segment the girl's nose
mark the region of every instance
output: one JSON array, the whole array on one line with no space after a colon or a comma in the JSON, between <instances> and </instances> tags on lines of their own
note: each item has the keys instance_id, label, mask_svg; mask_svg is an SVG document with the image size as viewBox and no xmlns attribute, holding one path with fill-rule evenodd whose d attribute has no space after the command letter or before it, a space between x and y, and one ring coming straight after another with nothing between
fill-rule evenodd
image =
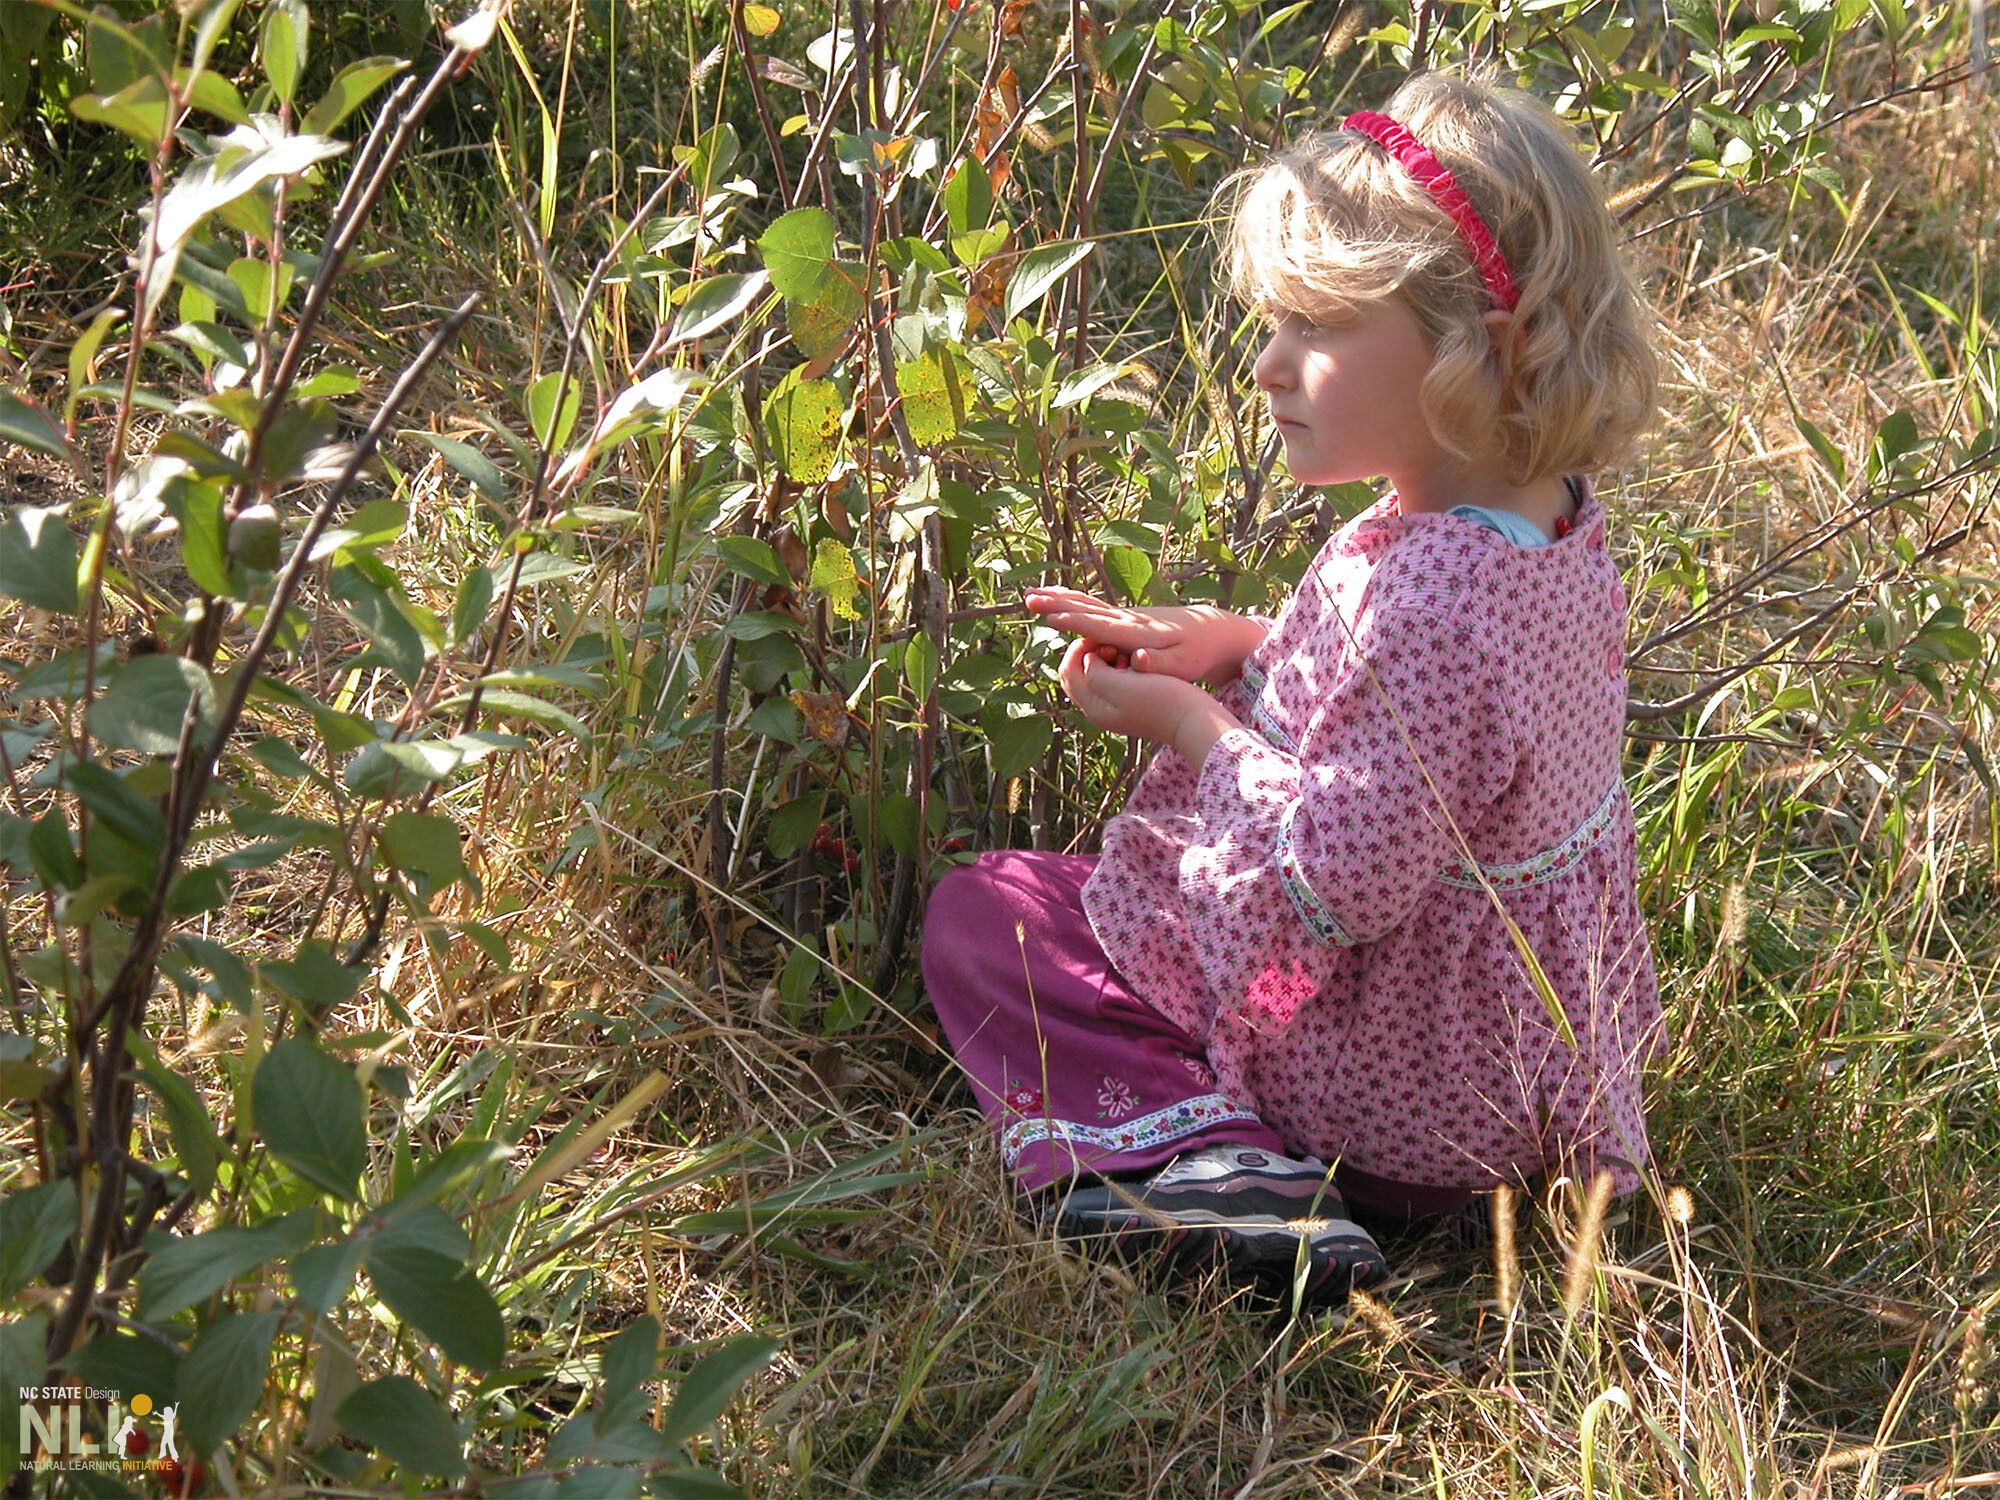
<instances>
[{"instance_id":1,"label":"girl's nose","mask_svg":"<svg viewBox=\"0 0 2000 1500\"><path fill-rule=\"evenodd\" d=\"M1259 353L1253 365L1253 379L1260 389L1267 391L1285 388L1290 381L1281 347L1282 330L1274 330Z\"/></svg>"}]
</instances>

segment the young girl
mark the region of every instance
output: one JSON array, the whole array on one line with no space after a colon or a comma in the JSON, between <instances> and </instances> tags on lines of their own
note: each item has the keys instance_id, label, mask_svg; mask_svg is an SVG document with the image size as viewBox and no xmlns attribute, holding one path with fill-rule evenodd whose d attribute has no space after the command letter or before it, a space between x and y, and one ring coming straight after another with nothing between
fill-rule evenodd
<instances>
[{"instance_id":1,"label":"young girl","mask_svg":"<svg viewBox=\"0 0 2000 1500\"><path fill-rule=\"evenodd\" d=\"M1622 782L1624 597L1588 472L1617 457L1649 418L1655 389L1645 310L1577 144L1553 114L1524 93L1429 72L1405 82L1382 113L1361 112L1233 181L1225 253L1231 287L1270 327L1254 370L1296 481L1317 485L1384 476L1390 493L1331 536L1275 622L1204 606L1126 609L1065 589L1029 590L1026 607L1076 637L1060 667L1064 690L1093 725L1162 744L1094 856L994 850L941 879L927 906L922 969L945 1033L997 1132L1005 1165L1065 1233L1159 1230L1248 1277L1324 1291L1383 1273L1381 1252L1358 1223L1445 1211L1492 1187L1562 1170L1630 1192L1648 1158L1639 1079L1660 1019L1651 955L1636 898L1633 816Z\"/></svg>"}]
</instances>

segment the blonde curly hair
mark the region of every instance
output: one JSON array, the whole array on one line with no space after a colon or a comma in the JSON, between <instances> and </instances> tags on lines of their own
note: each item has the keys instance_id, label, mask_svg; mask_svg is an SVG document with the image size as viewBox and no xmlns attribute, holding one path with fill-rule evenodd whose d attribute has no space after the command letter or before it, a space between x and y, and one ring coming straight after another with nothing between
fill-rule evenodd
<instances>
[{"instance_id":1,"label":"blonde curly hair","mask_svg":"<svg viewBox=\"0 0 2000 1500\"><path fill-rule=\"evenodd\" d=\"M1423 72L1404 81L1382 110L1413 133L1453 175L1493 234L1519 288L1513 368L1507 377L1483 319L1494 304L1456 227L1426 191L1388 153L1358 131L1322 131L1303 138L1266 163L1236 172L1218 188L1223 266L1230 294L1270 319L1285 310L1336 322L1376 299L1396 295L1410 309L1436 351L1419 398L1436 440L1466 462L1496 462L1514 484L1599 468L1621 459L1651 419L1658 380L1651 345L1652 310L1620 251L1618 233L1573 134L1544 104L1479 72Z\"/></svg>"}]
</instances>

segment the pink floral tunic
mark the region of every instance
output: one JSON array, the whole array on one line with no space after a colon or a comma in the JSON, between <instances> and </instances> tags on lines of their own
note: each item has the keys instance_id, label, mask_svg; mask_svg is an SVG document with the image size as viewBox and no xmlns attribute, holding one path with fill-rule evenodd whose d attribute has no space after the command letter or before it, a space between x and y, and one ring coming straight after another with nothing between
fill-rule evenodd
<instances>
[{"instance_id":1,"label":"pink floral tunic","mask_svg":"<svg viewBox=\"0 0 2000 1500\"><path fill-rule=\"evenodd\" d=\"M1098 942L1141 997L1201 1039L1224 1094L1256 1111L1294 1148L1402 1182L1466 1188L1567 1165L1611 1169L1619 1191L1631 1191L1647 1158L1639 1067L1656 1043L1660 1015L1651 952L1636 898L1634 822L1622 780L1625 596L1605 543L1604 507L1586 482L1574 529L1550 546L1524 549L1465 516L1402 513L1392 493L1330 538L1261 644L1217 698L1249 727L1227 731L1197 773L1171 746L1160 749L1106 833L1082 902ZM1560 1025L1522 957L1535 958L1564 1016Z\"/></svg>"}]
</instances>

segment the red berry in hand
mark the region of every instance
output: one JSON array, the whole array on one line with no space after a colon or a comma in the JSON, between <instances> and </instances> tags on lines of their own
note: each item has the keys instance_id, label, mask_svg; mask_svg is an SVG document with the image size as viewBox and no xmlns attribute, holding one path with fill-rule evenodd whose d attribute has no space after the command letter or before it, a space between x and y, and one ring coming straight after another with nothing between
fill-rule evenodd
<instances>
[{"instance_id":1,"label":"red berry in hand","mask_svg":"<svg viewBox=\"0 0 2000 1500\"><path fill-rule=\"evenodd\" d=\"M124 1448L127 1457L140 1457L146 1454L150 1445L148 1434L142 1430L135 1429L126 1436Z\"/></svg>"}]
</instances>

